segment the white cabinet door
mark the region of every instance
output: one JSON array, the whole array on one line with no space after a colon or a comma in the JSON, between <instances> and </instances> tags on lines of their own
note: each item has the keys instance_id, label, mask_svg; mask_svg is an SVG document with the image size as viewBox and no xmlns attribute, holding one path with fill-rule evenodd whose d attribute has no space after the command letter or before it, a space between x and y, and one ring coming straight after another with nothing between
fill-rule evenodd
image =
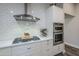
<instances>
[{"instance_id":1,"label":"white cabinet door","mask_svg":"<svg viewBox=\"0 0 79 59\"><path fill-rule=\"evenodd\" d=\"M48 44L49 48L49 54L47 55L52 56L53 56L53 39L49 40L49 46Z\"/></svg>"},{"instance_id":2,"label":"white cabinet door","mask_svg":"<svg viewBox=\"0 0 79 59\"><path fill-rule=\"evenodd\" d=\"M21 45L13 47L12 48L12 55L15 56L40 56L41 54L40 49L41 51L41 49L40 45L41 47L40 42L35 42L37 43L26 44L28 45L24 44L26 45Z\"/></svg>"},{"instance_id":3,"label":"white cabinet door","mask_svg":"<svg viewBox=\"0 0 79 59\"><path fill-rule=\"evenodd\" d=\"M12 55L15 56L26 56L31 55L31 47L28 45L18 45L20 46L16 46L12 47Z\"/></svg>"},{"instance_id":4,"label":"white cabinet door","mask_svg":"<svg viewBox=\"0 0 79 59\"><path fill-rule=\"evenodd\" d=\"M25 45L26 50L26 54L24 55L28 56L32 56L32 44L29 44ZM33 44L34 44L34 43L33 42Z\"/></svg>"},{"instance_id":5,"label":"white cabinet door","mask_svg":"<svg viewBox=\"0 0 79 59\"><path fill-rule=\"evenodd\" d=\"M59 53L64 51L64 45L62 44L58 44L60 45L53 46L53 55L55 55Z\"/></svg>"},{"instance_id":6,"label":"white cabinet door","mask_svg":"<svg viewBox=\"0 0 79 59\"><path fill-rule=\"evenodd\" d=\"M52 6L53 10L53 22L57 22L64 23L64 13L63 9L55 6Z\"/></svg>"},{"instance_id":7,"label":"white cabinet door","mask_svg":"<svg viewBox=\"0 0 79 59\"><path fill-rule=\"evenodd\" d=\"M11 48L9 47L5 48L0 48L0 56L10 56L11 54Z\"/></svg>"},{"instance_id":8,"label":"white cabinet door","mask_svg":"<svg viewBox=\"0 0 79 59\"><path fill-rule=\"evenodd\" d=\"M64 13L63 9L56 6L52 6L47 9L47 14L46 12L47 18L46 19L47 23L51 23L56 22L64 23Z\"/></svg>"},{"instance_id":9,"label":"white cabinet door","mask_svg":"<svg viewBox=\"0 0 79 59\"><path fill-rule=\"evenodd\" d=\"M53 55L55 55L61 52L59 50L58 48L58 45L54 46L53 47Z\"/></svg>"},{"instance_id":10,"label":"white cabinet door","mask_svg":"<svg viewBox=\"0 0 79 59\"><path fill-rule=\"evenodd\" d=\"M47 41L43 41L42 40L41 45L42 51L41 49L42 56L47 56L49 52L47 51L49 51L48 42Z\"/></svg>"},{"instance_id":11,"label":"white cabinet door","mask_svg":"<svg viewBox=\"0 0 79 59\"><path fill-rule=\"evenodd\" d=\"M17 46L13 46L12 49L12 56L20 56L26 54L26 50L25 45L21 45Z\"/></svg>"},{"instance_id":12,"label":"white cabinet door","mask_svg":"<svg viewBox=\"0 0 79 59\"><path fill-rule=\"evenodd\" d=\"M44 41L40 44L42 44L42 51L41 51L43 56L50 56L51 55L52 57L52 53L53 41L51 40L47 40L45 41Z\"/></svg>"},{"instance_id":13,"label":"white cabinet door","mask_svg":"<svg viewBox=\"0 0 79 59\"><path fill-rule=\"evenodd\" d=\"M44 40L46 41L42 41L35 43L34 43L30 46L32 46L32 55L35 56L47 56L51 55L52 57L52 50L53 44L53 40Z\"/></svg>"},{"instance_id":14,"label":"white cabinet door","mask_svg":"<svg viewBox=\"0 0 79 59\"><path fill-rule=\"evenodd\" d=\"M41 42L38 42L30 44L31 48L32 56L41 56L41 48L42 50L41 46Z\"/></svg>"}]
</instances>

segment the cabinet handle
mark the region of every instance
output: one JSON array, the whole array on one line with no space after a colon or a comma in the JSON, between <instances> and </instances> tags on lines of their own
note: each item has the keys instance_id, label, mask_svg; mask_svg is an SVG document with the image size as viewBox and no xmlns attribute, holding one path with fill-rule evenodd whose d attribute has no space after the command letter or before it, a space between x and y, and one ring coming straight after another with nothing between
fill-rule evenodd
<instances>
[{"instance_id":1,"label":"cabinet handle","mask_svg":"<svg viewBox=\"0 0 79 59\"><path fill-rule=\"evenodd\" d=\"M31 47L26 48L29 49L31 49Z\"/></svg>"},{"instance_id":2,"label":"cabinet handle","mask_svg":"<svg viewBox=\"0 0 79 59\"><path fill-rule=\"evenodd\" d=\"M49 45L49 43L46 44Z\"/></svg>"},{"instance_id":3,"label":"cabinet handle","mask_svg":"<svg viewBox=\"0 0 79 59\"><path fill-rule=\"evenodd\" d=\"M49 40L46 41L49 42Z\"/></svg>"}]
</instances>

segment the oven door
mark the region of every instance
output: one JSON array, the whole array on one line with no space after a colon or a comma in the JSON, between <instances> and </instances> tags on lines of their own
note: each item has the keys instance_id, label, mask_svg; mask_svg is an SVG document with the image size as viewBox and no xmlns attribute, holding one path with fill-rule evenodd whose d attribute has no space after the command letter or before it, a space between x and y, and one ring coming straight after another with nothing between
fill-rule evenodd
<instances>
[{"instance_id":1,"label":"oven door","mask_svg":"<svg viewBox=\"0 0 79 59\"><path fill-rule=\"evenodd\" d=\"M63 42L63 32L56 32L58 33L54 33L54 41L53 39L54 43L53 41L54 45L55 45L59 44Z\"/></svg>"}]
</instances>

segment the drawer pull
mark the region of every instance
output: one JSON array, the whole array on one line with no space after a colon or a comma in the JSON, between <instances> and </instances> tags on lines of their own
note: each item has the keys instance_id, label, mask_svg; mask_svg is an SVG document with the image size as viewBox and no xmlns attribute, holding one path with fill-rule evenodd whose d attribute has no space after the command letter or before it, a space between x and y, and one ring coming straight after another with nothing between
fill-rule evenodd
<instances>
[{"instance_id":1,"label":"drawer pull","mask_svg":"<svg viewBox=\"0 0 79 59\"><path fill-rule=\"evenodd\" d=\"M49 42L49 40L46 41Z\"/></svg>"},{"instance_id":2,"label":"drawer pull","mask_svg":"<svg viewBox=\"0 0 79 59\"><path fill-rule=\"evenodd\" d=\"M31 49L31 47L30 47L26 49Z\"/></svg>"}]
</instances>

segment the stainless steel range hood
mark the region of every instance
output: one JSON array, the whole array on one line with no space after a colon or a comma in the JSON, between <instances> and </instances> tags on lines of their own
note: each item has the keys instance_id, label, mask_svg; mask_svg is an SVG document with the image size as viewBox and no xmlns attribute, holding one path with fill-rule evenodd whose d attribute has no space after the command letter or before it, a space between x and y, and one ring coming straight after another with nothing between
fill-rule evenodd
<instances>
[{"instance_id":1,"label":"stainless steel range hood","mask_svg":"<svg viewBox=\"0 0 79 59\"><path fill-rule=\"evenodd\" d=\"M26 14L22 14L20 15L14 15L15 19L18 21L26 21L35 22L41 19L38 19L40 18L34 17L31 15Z\"/></svg>"},{"instance_id":2,"label":"stainless steel range hood","mask_svg":"<svg viewBox=\"0 0 79 59\"><path fill-rule=\"evenodd\" d=\"M41 19L36 17L35 17L31 15L28 15L27 12L27 4L25 4L25 14L15 15L14 16L17 21L25 21L36 22Z\"/></svg>"}]
</instances>

